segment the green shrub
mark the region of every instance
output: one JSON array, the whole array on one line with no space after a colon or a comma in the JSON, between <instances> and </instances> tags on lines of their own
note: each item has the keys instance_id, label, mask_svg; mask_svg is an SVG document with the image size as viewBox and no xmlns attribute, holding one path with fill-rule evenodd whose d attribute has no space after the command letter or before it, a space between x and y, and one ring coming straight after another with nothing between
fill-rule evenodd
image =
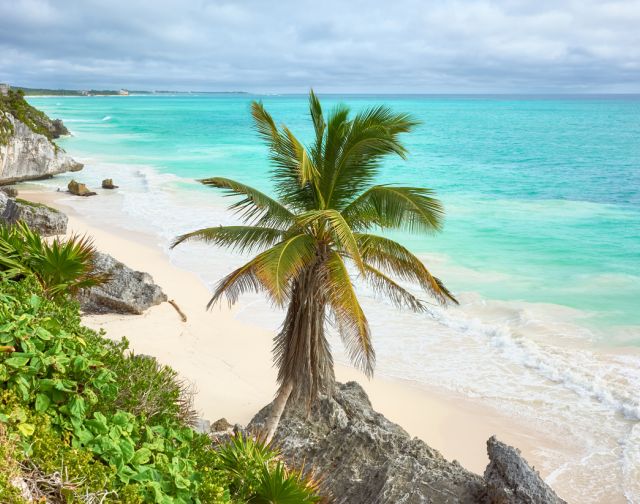
<instances>
[{"instance_id":1,"label":"green shrub","mask_svg":"<svg viewBox=\"0 0 640 504\"><path fill-rule=\"evenodd\" d=\"M29 276L18 282L0 278L0 346L12 348L13 352L0 352L0 430L11 444L3 444L0 434L0 472L22 475L40 481L55 480L48 475L63 474L65 479L41 489L43 495L55 495L53 502L83 502L83 494L99 496L100 502L182 504L320 502L316 486L297 472L289 469L279 460L277 451L252 438L239 436L215 450L208 436L194 432L187 424L191 414L183 385L171 368L158 364L155 359L129 354L127 340L113 342L81 325L78 303L64 298L47 299L35 277ZM19 496L6 477L0 477L0 502L19 503Z\"/></svg>"},{"instance_id":2,"label":"green shrub","mask_svg":"<svg viewBox=\"0 0 640 504\"><path fill-rule=\"evenodd\" d=\"M20 221L14 226L0 225L0 272L7 278L19 279L31 275L35 277L41 286L45 296L52 298L78 294L79 290L101 284L109 279L109 275L94 272L95 249L90 238L75 235L65 239L56 238L50 242L43 240L41 236Z\"/></svg>"},{"instance_id":3,"label":"green shrub","mask_svg":"<svg viewBox=\"0 0 640 504\"><path fill-rule=\"evenodd\" d=\"M112 411L121 410L146 417L149 424L154 425L168 419L178 419L186 425L193 425L197 416L193 408L193 391L188 382L181 380L173 369L160 363L153 357L131 354L124 358L122 356L128 347L128 340L116 343L117 349L108 353L105 359L105 365L118 376L119 391L112 401L108 399L101 402L101 407Z\"/></svg>"}]
</instances>

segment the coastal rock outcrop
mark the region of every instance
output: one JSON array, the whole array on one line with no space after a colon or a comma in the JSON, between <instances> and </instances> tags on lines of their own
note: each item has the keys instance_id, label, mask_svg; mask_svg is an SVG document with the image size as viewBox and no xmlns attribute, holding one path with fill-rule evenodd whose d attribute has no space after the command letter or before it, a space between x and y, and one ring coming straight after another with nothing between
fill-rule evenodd
<instances>
[{"instance_id":1,"label":"coastal rock outcrop","mask_svg":"<svg viewBox=\"0 0 640 504\"><path fill-rule=\"evenodd\" d=\"M135 271L105 253L97 253L94 262L95 271L102 273L108 273L111 277L107 283L89 289L80 294L79 299L83 311L90 313L120 313L141 314L150 307L166 301L167 297L159 286L154 283L152 277L147 273Z\"/></svg>"},{"instance_id":2,"label":"coastal rock outcrop","mask_svg":"<svg viewBox=\"0 0 640 504\"><path fill-rule=\"evenodd\" d=\"M45 136L34 132L25 124L8 113L0 110L0 118L11 133L4 142L0 142L0 184L8 184L20 181L49 178L54 175L69 171L77 171L82 169L83 165L77 162L54 144Z\"/></svg>"},{"instance_id":3,"label":"coastal rock outcrop","mask_svg":"<svg viewBox=\"0 0 640 504\"><path fill-rule=\"evenodd\" d=\"M15 187L11 186L0 186L0 192L2 192L8 196L9 197L14 198L18 196L18 191Z\"/></svg>"},{"instance_id":4,"label":"coastal rock outcrop","mask_svg":"<svg viewBox=\"0 0 640 504\"><path fill-rule=\"evenodd\" d=\"M77 196L91 196L96 195L96 192L90 191L84 183L80 183L75 180L71 180L68 184L67 188L70 193Z\"/></svg>"},{"instance_id":5,"label":"coastal rock outcrop","mask_svg":"<svg viewBox=\"0 0 640 504\"><path fill-rule=\"evenodd\" d=\"M49 120L47 125L46 125L52 137L52 138L56 139L62 136L70 135L69 131L60 119L55 119L53 120Z\"/></svg>"},{"instance_id":6,"label":"coastal rock outcrop","mask_svg":"<svg viewBox=\"0 0 640 504\"><path fill-rule=\"evenodd\" d=\"M493 436L487 442L487 449L490 461L485 471L484 476L487 486L487 502L494 504L567 504L564 500L560 499L554 492L542 479L539 475L522 457L519 450L499 441Z\"/></svg>"},{"instance_id":7,"label":"coastal rock outcrop","mask_svg":"<svg viewBox=\"0 0 640 504\"><path fill-rule=\"evenodd\" d=\"M359 504L438 503L472 503L483 502L484 482L481 477L468 471L456 462L449 462L438 452L416 438L412 438L402 428L375 411L362 387L353 381L345 384L336 384L334 397L322 397L308 413L304 406L287 405L273 441L282 449L284 458L295 464L313 468L321 477L325 491L330 492L338 503ZM259 411L247 428L255 432L265 424L270 405Z\"/></svg>"},{"instance_id":8,"label":"coastal rock outcrop","mask_svg":"<svg viewBox=\"0 0 640 504\"><path fill-rule=\"evenodd\" d=\"M457 461L449 462L436 450L417 438L411 438L407 432L375 411L362 387L354 382L338 384L332 397L322 396L308 412L304 405L289 404L285 409L273 441L281 448L284 458L293 465L311 468L320 478L324 492L332 495L336 503L345 504L459 504L560 504L564 503L520 455L519 451L492 438L487 443L490 462L483 477L467 471ZM266 421L271 405L267 405L255 416L247 428L251 432L260 432Z\"/></svg>"},{"instance_id":9,"label":"coastal rock outcrop","mask_svg":"<svg viewBox=\"0 0 640 504\"><path fill-rule=\"evenodd\" d=\"M65 234L67 229L68 219L65 214L48 206L17 199L9 198L4 192L0 191L0 223L13 224L20 220L24 222L32 229L38 231L41 235L46 236Z\"/></svg>"},{"instance_id":10,"label":"coastal rock outcrop","mask_svg":"<svg viewBox=\"0 0 640 504\"><path fill-rule=\"evenodd\" d=\"M115 185L114 184L112 179L111 179L104 179L101 185L103 189L115 189L119 187Z\"/></svg>"}]
</instances>

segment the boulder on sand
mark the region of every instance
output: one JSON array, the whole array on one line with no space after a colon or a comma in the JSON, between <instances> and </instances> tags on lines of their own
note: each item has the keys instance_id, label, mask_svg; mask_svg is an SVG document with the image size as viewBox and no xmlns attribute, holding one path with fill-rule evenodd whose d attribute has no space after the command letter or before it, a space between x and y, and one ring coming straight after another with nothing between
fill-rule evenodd
<instances>
[{"instance_id":1,"label":"boulder on sand","mask_svg":"<svg viewBox=\"0 0 640 504\"><path fill-rule=\"evenodd\" d=\"M15 224L18 220L22 221L32 229L38 232L43 236L50 236L54 235L65 234L67 229L68 219L65 214L57 210L42 204L34 203L19 199L9 198L4 192L0 191L0 223L11 224Z\"/></svg>"},{"instance_id":2,"label":"boulder on sand","mask_svg":"<svg viewBox=\"0 0 640 504\"><path fill-rule=\"evenodd\" d=\"M101 185L103 189L115 189L119 187L115 185L114 185L112 179L104 179Z\"/></svg>"},{"instance_id":3,"label":"boulder on sand","mask_svg":"<svg viewBox=\"0 0 640 504\"><path fill-rule=\"evenodd\" d=\"M71 194L79 196L89 196L96 195L96 193L89 190L85 184L78 182L72 179L68 184L68 190Z\"/></svg>"},{"instance_id":4,"label":"boulder on sand","mask_svg":"<svg viewBox=\"0 0 640 504\"><path fill-rule=\"evenodd\" d=\"M150 307L166 301L167 297L159 286L154 283L152 277L147 273L135 271L108 255L97 252L94 261L95 272L110 274L110 280L104 284L82 291L78 298L84 311L90 313L120 313L141 314Z\"/></svg>"}]
</instances>

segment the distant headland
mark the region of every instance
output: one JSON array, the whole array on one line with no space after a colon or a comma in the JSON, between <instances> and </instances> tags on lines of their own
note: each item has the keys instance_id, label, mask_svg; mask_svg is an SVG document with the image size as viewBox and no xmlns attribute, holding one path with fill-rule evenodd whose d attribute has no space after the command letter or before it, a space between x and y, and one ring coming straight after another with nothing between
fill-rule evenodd
<instances>
[{"instance_id":1,"label":"distant headland","mask_svg":"<svg viewBox=\"0 0 640 504\"><path fill-rule=\"evenodd\" d=\"M22 91L25 96L127 96L132 95L185 94L248 94L247 92L241 91L183 91L161 90L131 90L125 89L111 90L105 89L101 90L93 89L59 89L37 88L32 88L16 86L11 86L11 89ZM9 88L5 83L0 85Z\"/></svg>"}]
</instances>

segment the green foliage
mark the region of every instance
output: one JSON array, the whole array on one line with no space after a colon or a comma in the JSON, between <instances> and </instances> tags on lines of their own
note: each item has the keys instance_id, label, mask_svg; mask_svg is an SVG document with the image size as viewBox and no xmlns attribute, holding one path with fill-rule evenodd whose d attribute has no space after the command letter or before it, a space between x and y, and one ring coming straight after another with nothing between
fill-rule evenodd
<instances>
[{"instance_id":1,"label":"green foliage","mask_svg":"<svg viewBox=\"0 0 640 504\"><path fill-rule=\"evenodd\" d=\"M153 425L167 418L179 418L184 424L191 424L195 419L196 415L192 408L192 390L189 384L179 378L175 370L159 363L156 359L142 355L136 355L129 353L123 359L122 354L128 347L128 340L120 342L108 342L106 346L113 347L113 351L109 351L104 359L106 366L118 376L119 392L113 399L107 398L103 399L101 403L102 407L114 411L119 409L130 412L137 416L144 416L149 424Z\"/></svg>"},{"instance_id":2,"label":"green foliage","mask_svg":"<svg viewBox=\"0 0 640 504\"><path fill-rule=\"evenodd\" d=\"M109 279L108 275L94 272L93 267L95 249L90 238L75 235L65 239L56 238L49 242L42 239L38 233L30 229L26 224L20 222L13 226L0 225L0 274L9 278L33 275L38 281L47 297L60 297L77 294L79 290L101 284Z\"/></svg>"},{"instance_id":3,"label":"green foliage","mask_svg":"<svg viewBox=\"0 0 640 504\"><path fill-rule=\"evenodd\" d=\"M261 468L257 487L255 493L248 501L253 504L310 504L319 502L323 499L319 498L317 486L310 480L304 477L300 472L288 470L283 462L278 461L270 467L264 464Z\"/></svg>"},{"instance_id":4,"label":"green foliage","mask_svg":"<svg viewBox=\"0 0 640 504\"><path fill-rule=\"evenodd\" d=\"M51 121L43 112L38 110L29 104L24 98L24 93L19 90L10 90L6 96L0 94L0 145L6 145L9 138L13 133L13 129L11 124L3 113L9 113L29 127L35 133L45 135L51 142L53 138L52 132L49 128Z\"/></svg>"},{"instance_id":5,"label":"green foliage","mask_svg":"<svg viewBox=\"0 0 640 504\"><path fill-rule=\"evenodd\" d=\"M17 203L35 208L44 208L51 212L58 213L60 213L60 211L54 208L44 204L18 198L14 198Z\"/></svg>"},{"instance_id":6,"label":"green foliage","mask_svg":"<svg viewBox=\"0 0 640 504\"><path fill-rule=\"evenodd\" d=\"M184 423L184 388L172 369L158 364L154 359L129 354L127 341L112 342L81 325L77 303L61 298L54 300L45 298L36 279L29 277L19 282L0 279L0 345L16 350L0 353L0 472L8 476L0 476L0 502L20 503L19 497L7 478L14 474L29 479L24 467L36 468L40 475L64 474L65 478L54 491L68 502L81 502L84 494L99 495L105 502L178 504L264 502L317 502L317 490L302 477L276 462L277 453L254 441L240 438L216 451L208 436L196 433ZM286 495L312 496L292 501ZM146 394L139 403L135 396Z\"/></svg>"},{"instance_id":7,"label":"green foliage","mask_svg":"<svg viewBox=\"0 0 640 504\"><path fill-rule=\"evenodd\" d=\"M288 469L282 461L278 460L279 452L261 441L256 439L238 434L219 448L220 467L230 478L230 486L233 495L245 502L264 504L274 503L283 504L309 504L321 501L316 483L298 471Z\"/></svg>"}]
</instances>

